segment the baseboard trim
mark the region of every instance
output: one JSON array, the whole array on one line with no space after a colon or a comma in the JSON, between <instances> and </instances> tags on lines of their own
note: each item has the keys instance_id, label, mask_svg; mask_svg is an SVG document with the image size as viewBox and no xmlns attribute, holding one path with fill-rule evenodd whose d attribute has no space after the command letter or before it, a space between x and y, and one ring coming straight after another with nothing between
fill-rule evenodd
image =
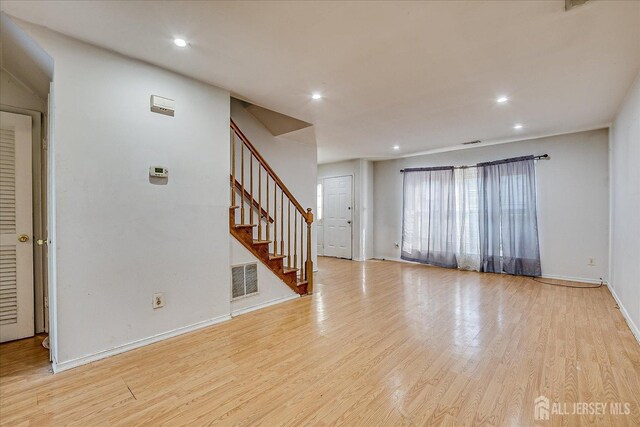
<instances>
[{"instance_id":1,"label":"baseboard trim","mask_svg":"<svg viewBox=\"0 0 640 427\"><path fill-rule=\"evenodd\" d=\"M578 277L566 276L544 274L540 278L551 279L568 281L595 284L599 284L601 283L600 279L591 279ZM375 260L388 261L398 262L411 264L418 265L423 265L431 267L440 268L444 268L433 265L427 264L423 264L418 262L410 261L399 258L374 258ZM608 282L604 281L603 283L605 284Z\"/></svg>"},{"instance_id":2,"label":"baseboard trim","mask_svg":"<svg viewBox=\"0 0 640 427\"><path fill-rule=\"evenodd\" d=\"M244 314L274 305L291 300L295 299L300 298L300 295L295 294L290 296L274 299L272 300L236 310L232 310L231 315L233 317Z\"/></svg>"},{"instance_id":3,"label":"baseboard trim","mask_svg":"<svg viewBox=\"0 0 640 427\"><path fill-rule=\"evenodd\" d=\"M551 279L569 281L573 282L577 282L593 284L601 284L599 283L607 284L607 282L603 280L597 279L592 279L576 277L566 276L551 275L543 274L541 277L545 279Z\"/></svg>"},{"instance_id":4,"label":"baseboard trim","mask_svg":"<svg viewBox=\"0 0 640 427\"><path fill-rule=\"evenodd\" d=\"M218 317L162 333L126 344L111 349L63 362L56 362L52 363L53 372L57 373L97 361L109 357L119 354L176 336L191 332L232 319L230 315L224 315Z\"/></svg>"},{"instance_id":5,"label":"baseboard trim","mask_svg":"<svg viewBox=\"0 0 640 427\"><path fill-rule=\"evenodd\" d=\"M614 288L609 285L608 284L607 288L619 307L620 311L624 318L632 333L640 345L640 330L637 325L636 326L631 317L624 306L616 293Z\"/></svg>"},{"instance_id":6,"label":"baseboard trim","mask_svg":"<svg viewBox=\"0 0 640 427\"><path fill-rule=\"evenodd\" d=\"M375 258L371 258L371 260L378 261L387 261L405 263L409 264L427 266L425 267L443 268L433 265L420 263L418 262L410 261L399 258L381 257L373 257Z\"/></svg>"}]
</instances>

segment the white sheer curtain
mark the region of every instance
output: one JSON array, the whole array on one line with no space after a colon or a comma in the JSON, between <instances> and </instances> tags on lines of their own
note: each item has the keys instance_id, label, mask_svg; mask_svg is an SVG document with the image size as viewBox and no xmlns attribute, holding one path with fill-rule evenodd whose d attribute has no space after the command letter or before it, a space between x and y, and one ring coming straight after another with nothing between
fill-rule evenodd
<instances>
[{"instance_id":1,"label":"white sheer curtain","mask_svg":"<svg viewBox=\"0 0 640 427\"><path fill-rule=\"evenodd\" d=\"M537 219L535 166L533 155L478 164L479 183L480 223L482 262L482 272L505 272L509 274L531 276L541 276L541 271Z\"/></svg>"},{"instance_id":2,"label":"white sheer curtain","mask_svg":"<svg viewBox=\"0 0 640 427\"><path fill-rule=\"evenodd\" d=\"M423 168L416 170L405 170L404 179L404 195L402 245L401 258L406 260L424 263L443 267L456 268L457 264L455 254L457 245L456 241L454 172L453 167L442 167L438 168Z\"/></svg>"},{"instance_id":3,"label":"white sheer curtain","mask_svg":"<svg viewBox=\"0 0 640 427\"><path fill-rule=\"evenodd\" d=\"M478 176L477 169L473 167L469 168L455 169L456 226L456 256L459 269L479 271L481 266L479 231Z\"/></svg>"}]
</instances>

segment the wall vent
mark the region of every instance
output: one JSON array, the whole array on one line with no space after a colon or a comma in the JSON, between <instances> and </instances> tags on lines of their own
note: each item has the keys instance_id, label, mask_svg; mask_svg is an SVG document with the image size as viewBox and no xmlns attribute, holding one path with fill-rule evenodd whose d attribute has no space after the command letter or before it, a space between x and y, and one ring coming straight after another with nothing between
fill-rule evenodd
<instances>
[{"instance_id":1,"label":"wall vent","mask_svg":"<svg viewBox=\"0 0 640 427\"><path fill-rule=\"evenodd\" d=\"M232 299L254 294L258 293L257 272L257 263L241 265L232 267Z\"/></svg>"},{"instance_id":2,"label":"wall vent","mask_svg":"<svg viewBox=\"0 0 640 427\"><path fill-rule=\"evenodd\" d=\"M481 140L473 140L475 141L471 141L462 143L462 145L471 145L481 143Z\"/></svg>"}]
</instances>

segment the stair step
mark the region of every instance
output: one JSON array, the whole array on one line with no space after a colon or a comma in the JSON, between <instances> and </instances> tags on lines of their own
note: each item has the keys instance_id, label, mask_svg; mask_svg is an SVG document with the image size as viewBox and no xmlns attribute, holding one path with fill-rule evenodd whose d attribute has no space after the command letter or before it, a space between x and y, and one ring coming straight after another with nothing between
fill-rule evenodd
<instances>
[{"instance_id":1,"label":"stair step","mask_svg":"<svg viewBox=\"0 0 640 427\"><path fill-rule=\"evenodd\" d=\"M295 268L291 268L285 267L283 269L284 274L288 274L293 273L298 271L300 269Z\"/></svg>"},{"instance_id":2,"label":"stair step","mask_svg":"<svg viewBox=\"0 0 640 427\"><path fill-rule=\"evenodd\" d=\"M274 260L283 259L287 256L283 255L270 255L269 258L269 260Z\"/></svg>"},{"instance_id":3,"label":"stair step","mask_svg":"<svg viewBox=\"0 0 640 427\"><path fill-rule=\"evenodd\" d=\"M253 244L256 245L267 245L273 242L269 240L253 240Z\"/></svg>"},{"instance_id":4,"label":"stair step","mask_svg":"<svg viewBox=\"0 0 640 427\"><path fill-rule=\"evenodd\" d=\"M252 228L257 226L257 224L238 224L233 227L240 229L241 228Z\"/></svg>"},{"instance_id":5,"label":"stair step","mask_svg":"<svg viewBox=\"0 0 640 427\"><path fill-rule=\"evenodd\" d=\"M304 285L308 284L308 281L307 280L302 280L304 281L300 281L295 284L298 286Z\"/></svg>"}]
</instances>

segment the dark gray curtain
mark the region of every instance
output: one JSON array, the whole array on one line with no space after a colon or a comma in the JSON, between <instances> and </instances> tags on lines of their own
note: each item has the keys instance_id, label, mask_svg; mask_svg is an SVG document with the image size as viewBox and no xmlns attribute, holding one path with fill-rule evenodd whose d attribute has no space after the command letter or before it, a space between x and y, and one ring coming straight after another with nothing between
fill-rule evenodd
<instances>
[{"instance_id":1,"label":"dark gray curtain","mask_svg":"<svg viewBox=\"0 0 640 427\"><path fill-rule=\"evenodd\" d=\"M516 275L541 276L541 267L539 249L536 204L535 168L533 155L517 158L478 164L479 220L480 251L481 257L481 271L498 273L503 272Z\"/></svg>"},{"instance_id":2,"label":"dark gray curtain","mask_svg":"<svg viewBox=\"0 0 640 427\"><path fill-rule=\"evenodd\" d=\"M454 171L453 167L439 167L435 168L405 169L403 186L404 196L402 242L401 259L430 264L443 267L456 268L456 228Z\"/></svg>"}]
</instances>

